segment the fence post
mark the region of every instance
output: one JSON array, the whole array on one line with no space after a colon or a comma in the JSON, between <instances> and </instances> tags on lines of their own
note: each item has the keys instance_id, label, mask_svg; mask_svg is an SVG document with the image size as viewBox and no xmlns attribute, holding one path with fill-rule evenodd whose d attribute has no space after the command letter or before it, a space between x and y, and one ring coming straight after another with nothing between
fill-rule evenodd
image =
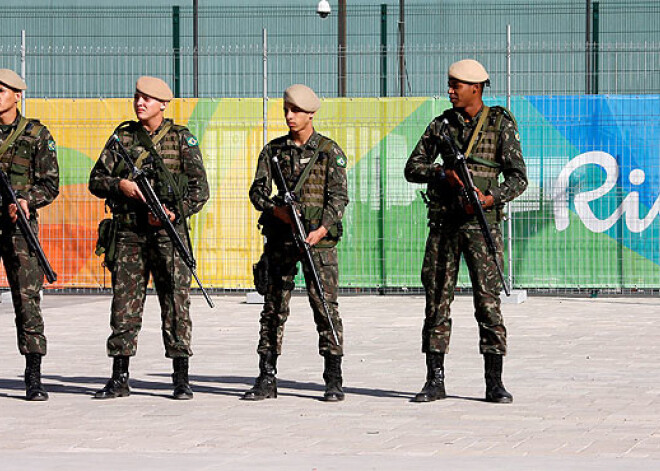
<instances>
[{"instance_id":1,"label":"fence post","mask_svg":"<svg viewBox=\"0 0 660 471\"><path fill-rule=\"evenodd\" d=\"M590 77L591 68L591 0L586 0L585 23L585 94L591 94L591 75Z\"/></svg>"},{"instance_id":2,"label":"fence post","mask_svg":"<svg viewBox=\"0 0 660 471\"><path fill-rule=\"evenodd\" d=\"M592 78L592 94L599 94L599 0L594 0L592 7L592 72L591 70Z\"/></svg>"},{"instance_id":3,"label":"fence post","mask_svg":"<svg viewBox=\"0 0 660 471\"><path fill-rule=\"evenodd\" d=\"M267 145L268 139L267 141L268 109L268 63L267 30L264 26L262 30L263 65L263 94L262 98L263 102L263 146Z\"/></svg>"},{"instance_id":4,"label":"fence post","mask_svg":"<svg viewBox=\"0 0 660 471\"><path fill-rule=\"evenodd\" d=\"M180 95L180 6L173 6L172 15L173 39L173 56L174 61L173 68L173 74L174 96L179 99Z\"/></svg>"},{"instance_id":5,"label":"fence post","mask_svg":"<svg viewBox=\"0 0 660 471\"><path fill-rule=\"evenodd\" d=\"M381 4L381 20L380 24L381 28L380 43L381 52L380 57L380 97L387 97L387 4Z\"/></svg>"},{"instance_id":6,"label":"fence post","mask_svg":"<svg viewBox=\"0 0 660 471\"><path fill-rule=\"evenodd\" d=\"M508 282L510 289L513 289L513 259L512 252L513 248L512 239L513 224L512 223L513 215L511 211L511 204L507 202L507 241L508 263ZM511 109L511 25L507 23L506 30L506 39L507 43L506 48L506 103L507 109Z\"/></svg>"},{"instance_id":7,"label":"fence post","mask_svg":"<svg viewBox=\"0 0 660 471\"><path fill-rule=\"evenodd\" d=\"M398 25L399 35L399 46L398 50L399 62L399 80L400 96L402 97L406 96L406 74L407 76L405 60L405 4L404 0L399 0L399 21Z\"/></svg>"},{"instance_id":8,"label":"fence post","mask_svg":"<svg viewBox=\"0 0 660 471\"><path fill-rule=\"evenodd\" d=\"M193 94L194 98L198 98L199 94L199 80L198 59L199 45L198 22L198 0L193 0Z\"/></svg>"},{"instance_id":9,"label":"fence post","mask_svg":"<svg viewBox=\"0 0 660 471\"><path fill-rule=\"evenodd\" d=\"M347 30L347 23L346 0L339 0L338 13L338 97L346 97L346 76L347 72L346 67Z\"/></svg>"},{"instance_id":10,"label":"fence post","mask_svg":"<svg viewBox=\"0 0 660 471\"><path fill-rule=\"evenodd\" d=\"M385 236L386 230L387 196L387 167L386 163L387 157L387 139L384 138L387 132L384 124L387 120L381 119L381 137L379 145L379 157L378 162L379 166L378 170L379 174L379 201L378 242L380 261L380 281L379 294L385 294L385 289L387 285L387 261L386 242L387 240ZM379 110L379 115L383 116L386 103L382 101L378 102Z\"/></svg>"},{"instance_id":11,"label":"fence post","mask_svg":"<svg viewBox=\"0 0 660 471\"><path fill-rule=\"evenodd\" d=\"M21 34L21 74L23 81L26 81L26 31L22 29ZM21 112L23 116L26 116L26 90L23 90L21 97Z\"/></svg>"}]
</instances>

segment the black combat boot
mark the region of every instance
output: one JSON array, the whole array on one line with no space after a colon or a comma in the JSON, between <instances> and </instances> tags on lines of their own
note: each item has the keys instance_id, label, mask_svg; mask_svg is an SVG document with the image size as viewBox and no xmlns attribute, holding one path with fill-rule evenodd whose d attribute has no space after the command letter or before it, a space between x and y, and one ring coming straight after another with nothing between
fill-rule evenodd
<instances>
[{"instance_id":1,"label":"black combat boot","mask_svg":"<svg viewBox=\"0 0 660 471\"><path fill-rule=\"evenodd\" d=\"M505 388L501 379L503 364L503 356L496 354L488 354L484 354L486 391L486 401L500 403L510 403L513 401L513 397Z\"/></svg>"},{"instance_id":2,"label":"black combat boot","mask_svg":"<svg viewBox=\"0 0 660 471\"><path fill-rule=\"evenodd\" d=\"M276 366L277 360L277 353L270 351L265 353L260 354L259 369L260 367L260 374L256 379L253 388L245 392L242 398L244 400L256 401L271 398L277 398L277 380L275 376L277 372Z\"/></svg>"},{"instance_id":3,"label":"black combat boot","mask_svg":"<svg viewBox=\"0 0 660 471\"><path fill-rule=\"evenodd\" d=\"M49 397L41 382L41 365L42 355L38 353L29 353L25 356L26 360L25 378L26 392L26 400L31 401L46 401Z\"/></svg>"},{"instance_id":4,"label":"black combat boot","mask_svg":"<svg viewBox=\"0 0 660 471\"><path fill-rule=\"evenodd\" d=\"M412 402L431 402L437 400L446 398L446 394L444 380L444 353L426 353L427 376L427 380L423 388L412 400Z\"/></svg>"},{"instance_id":5,"label":"black combat boot","mask_svg":"<svg viewBox=\"0 0 660 471\"><path fill-rule=\"evenodd\" d=\"M325 366L323 376L326 387L323 400L329 402L334 402L343 401L345 397L342 387L342 368L341 370L342 356L327 353L324 355L325 361Z\"/></svg>"},{"instance_id":6,"label":"black combat boot","mask_svg":"<svg viewBox=\"0 0 660 471\"><path fill-rule=\"evenodd\" d=\"M190 386L188 374L189 364L189 357L179 357L173 359L173 371L172 378L174 387L173 398L180 400L187 400L193 398L193 393Z\"/></svg>"},{"instance_id":7,"label":"black combat boot","mask_svg":"<svg viewBox=\"0 0 660 471\"><path fill-rule=\"evenodd\" d=\"M129 374L128 370L130 357L126 356L117 356L113 358L113 371L112 376L105 386L105 387L95 393L94 398L99 399L109 399L119 397L130 396L129 379Z\"/></svg>"}]
</instances>

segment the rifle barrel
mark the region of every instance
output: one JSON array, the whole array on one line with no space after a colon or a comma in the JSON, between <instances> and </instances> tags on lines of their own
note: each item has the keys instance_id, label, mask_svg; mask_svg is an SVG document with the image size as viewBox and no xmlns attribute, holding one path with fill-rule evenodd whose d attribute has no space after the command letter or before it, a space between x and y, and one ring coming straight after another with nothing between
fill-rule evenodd
<instances>
[{"instance_id":1,"label":"rifle barrel","mask_svg":"<svg viewBox=\"0 0 660 471\"><path fill-rule=\"evenodd\" d=\"M284 199L285 205L289 207L293 220L292 228L294 239L299 248L304 253L303 261L306 262L312 277L312 283L318 294L321 300L322 306L330 327L335 344L339 345L338 335L331 316L330 309L325 298L325 291L311 252L311 247L306 241L307 235L299 213L294 195L289 189L281 169L277 156L273 156L272 159L281 188L284 192Z\"/></svg>"},{"instance_id":2,"label":"rifle barrel","mask_svg":"<svg viewBox=\"0 0 660 471\"><path fill-rule=\"evenodd\" d=\"M508 297L511 294L501 266L498 260L496 246L491 234L484 210L478 197L476 189L467 165L467 160L464 154L460 151L452 138L446 135L443 129L441 133L442 138L448 143L454 154L457 165L457 173L464 186L463 191L473 209L489 252L493 259L495 265L505 293ZM449 124L445 118L443 126Z\"/></svg>"},{"instance_id":3,"label":"rifle barrel","mask_svg":"<svg viewBox=\"0 0 660 471\"><path fill-rule=\"evenodd\" d=\"M190 270L193 276L206 300L209 307L214 308L214 304L198 277L196 271L196 261L193 255L184 244L171 221L165 212L162 205L148 179L144 172L137 168L116 134L114 134L113 139L121 157L130 168L135 182L145 198L145 203L151 213L158 219L184 263Z\"/></svg>"},{"instance_id":4,"label":"rifle barrel","mask_svg":"<svg viewBox=\"0 0 660 471\"><path fill-rule=\"evenodd\" d=\"M0 170L0 191L2 198L7 200L9 204L14 204L17 209L17 219L16 223L20 231L23 235L28 245L29 251L36 256L38 263L44 274L48 282L52 284L57 280L57 275L52 268L45 254L37 237L32 230L30 226L29 221L18 201L8 176L4 171Z\"/></svg>"}]
</instances>

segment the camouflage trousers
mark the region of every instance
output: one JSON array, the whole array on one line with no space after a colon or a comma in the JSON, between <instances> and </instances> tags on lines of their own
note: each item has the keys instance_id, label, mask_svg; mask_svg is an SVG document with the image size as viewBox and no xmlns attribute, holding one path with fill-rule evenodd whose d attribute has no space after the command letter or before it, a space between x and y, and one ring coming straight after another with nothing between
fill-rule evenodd
<instances>
[{"instance_id":1,"label":"camouflage trousers","mask_svg":"<svg viewBox=\"0 0 660 471\"><path fill-rule=\"evenodd\" d=\"M44 323L40 306L40 292L43 286L44 275L35 256L30 253L25 239L16 226L8 222L0 224L0 256L5 267L8 280L10 287L15 314L15 321L17 332L18 347L21 354L36 353L45 355L47 351L47 342L44 333ZM33 232L38 235L38 224L34 219L29 221Z\"/></svg>"},{"instance_id":2,"label":"camouflage trousers","mask_svg":"<svg viewBox=\"0 0 660 471\"><path fill-rule=\"evenodd\" d=\"M265 353L272 350L281 355L284 327L290 312L289 307L291 292L294 287L294 278L297 273L297 263L302 259L299 251L292 241L278 244L266 244L265 251L269 259L268 288L260 321L260 331L258 353ZM324 288L325 296L340 344L335 343L329 323L323 308L322 302L313 284L309 269L303 263L303 271L310 304L319 337L318 346L320 354L328 353L343 356L343 326L338 310L338 261L336 248L315 248L311 251Z\"/></svg>"},{"instance_id":3,"label":"camouflage trousers","mask_svg":"<svg viewBox=\"0 0 660 471\"><path fill-rule=\"evenodd\" d=\"M457 280L461 255L465 257L472 285L475 316L478 323L480 339L479 347L481 353L506 354L506 331L501 313L499 296L501 288L498 272L478 226L472 225L463 225L439 224L430 230L427 242L421 277L426 294L425 320L422 335L422 352L427 353L447 353L449 345L452 323L450 316L450 305L454 298L454 293ZM502 236L499 224L491 224L491 233L498 249L498 259L502 264Z\"/></svg>"},{"instance_id":4,"label":"camouflage trousers","mask_svg":"<svg viewBox=\"0 0 660 471\"><path fill-rule=\"evenodd\" d=\"M148 282L152 274L161 310L161 328L166 358L187 357L192 356L191 343L192 323L189 312L190 298L191 273L176 252L164 230L143 232L121 226L117 232L116 247L116 261L112 268L113 297L111 311L111 326L112 332L107 341L107 351L109 356L134 356L137 349L137 337L142 325L142 317ZM184 243L187 239L182 229L177 228Z\"/></svg>"}]
</instances>

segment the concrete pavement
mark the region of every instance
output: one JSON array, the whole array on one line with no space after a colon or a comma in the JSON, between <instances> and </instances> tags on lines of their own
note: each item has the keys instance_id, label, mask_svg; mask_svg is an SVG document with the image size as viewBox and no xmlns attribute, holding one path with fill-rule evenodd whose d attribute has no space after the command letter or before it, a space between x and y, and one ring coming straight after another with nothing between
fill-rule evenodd
<instances>
[{"instance_id":1,"label":"concrete pavement","mask_svg":"<svg viewBox=\"0 0 660 471\"><path fill-rule=\"evenodd\" d=\"M423 296L346 296L339 298L346 339L344 374L346 401L333 404L323 403L322 359L316 352L317 339L306 297L294 297L285 335L284 352L278 363L279 399L253 403L238 400L257 374L256 346L260 306L244 304L245 295L214 296L217 307L211 311L200 296L194 298L192 307L194 326L191 380L196 395L193 401L169 400L171 362L164 358L157 298L149 295L137 356L131 361L132 396L103 402L92 400L90 395L106 382L112 362L105 355L110 296L45 295L43 303L50 352L44 361L44 382L52 397L45 403L24 402L23 359L17 352L12 304L0 303L0 470L126 469L159 470L272 469L276 470L405 469L641 470L660 469L660 348L656 333L660 320L660 298L565 298L531 297L524 303L503 305L511 350L505 361L505 384L515 397L513 405L485 404L482 364L470 297L458 297L453 306L454 332L446 362L448 399L427 404L408 402L424 383L425 367L419 344L424 302Z\"/></svg>"}]
</instances>

